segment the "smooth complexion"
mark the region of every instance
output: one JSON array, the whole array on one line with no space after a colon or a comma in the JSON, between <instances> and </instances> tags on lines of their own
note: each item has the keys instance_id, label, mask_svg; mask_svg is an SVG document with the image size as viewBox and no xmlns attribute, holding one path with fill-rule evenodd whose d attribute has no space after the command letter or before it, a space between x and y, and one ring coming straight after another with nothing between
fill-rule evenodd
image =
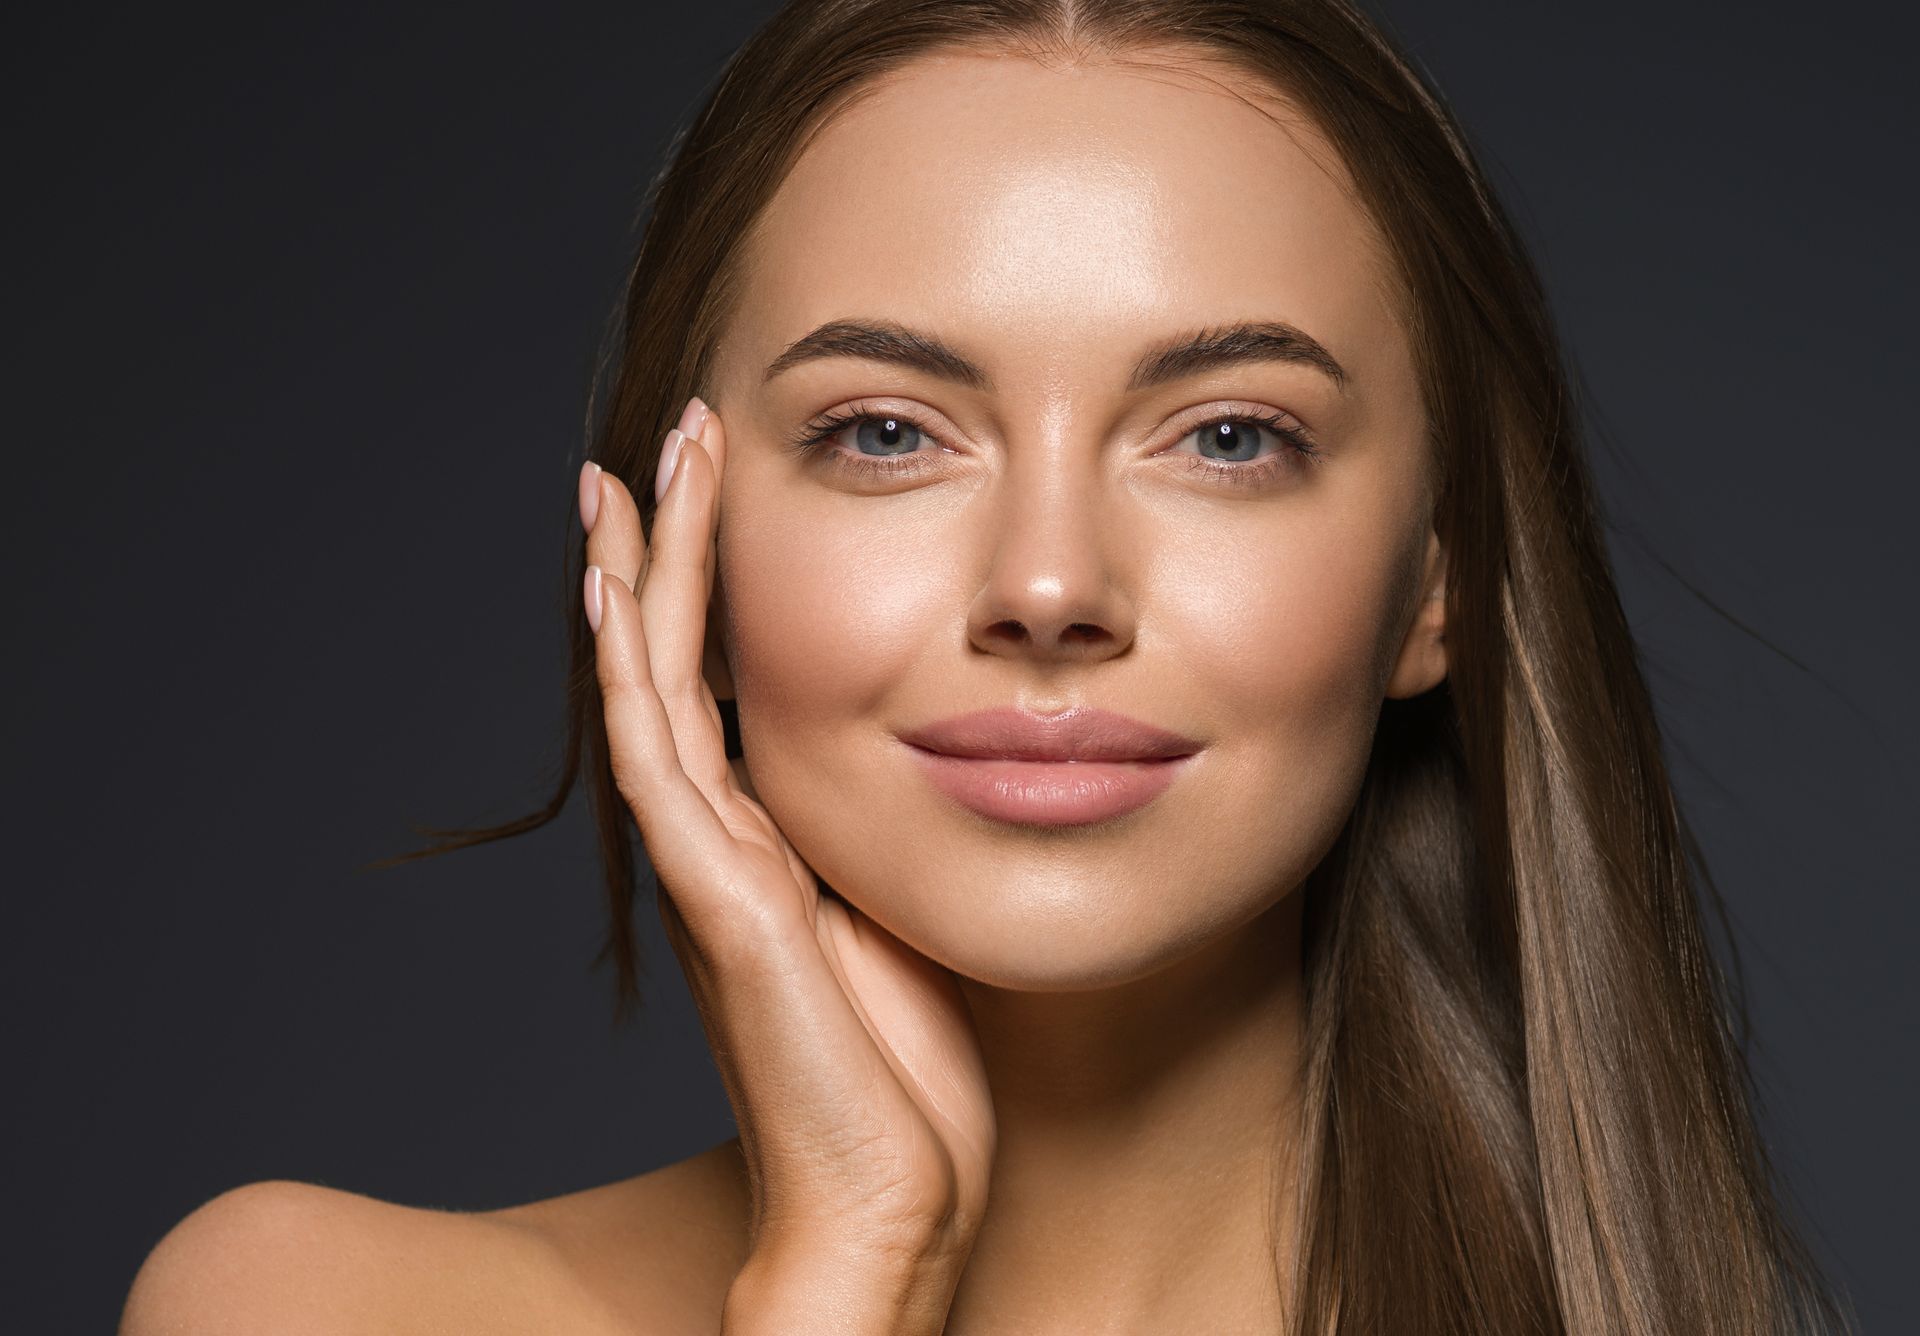
<instances>
[{"instance_id":1,"label":"smooth complexion","mask_svg":"<svg viewBox=\"0 0 1920 1336\"><path fill-rule=\"evenodd\" d=\"M889 76L814 139L762 218L704 396L726 429L706 676L717 695L738 697L747 762L735 769L821 879L913 948L957 973L980 1034L1000 1132L987 1216L953 1305L948 1330L1230 1330L1275 1321L1266 1178L1289 1115L1301 1021L1298 885L1335 840L1355 798L1383 697L1416 695L1441 681L1444 553L1431 528L1431 470L1412 354L1385 251L1331 149L1300 113L1243 74L1188 59L1050 67L1009 56L941 55ZM1114 710L1204 742L1153 801L1106 821L1046 827L985 818L942 793L896 734L952 714L1007 705L1047 714L1085 703ZM1134 372L1159 349L1246 321L1301 330L1342 370L1275 355L1202 365L1142 386ZM964 378L869 355L782 356L829 322L863 322L925 335L972 366ZM866 414L805 453L791 447L826 415ZM1220 427L1232 418L1268 418L1312 442L1309 460L1270 426Z\"/></svg>"}]
</instances>

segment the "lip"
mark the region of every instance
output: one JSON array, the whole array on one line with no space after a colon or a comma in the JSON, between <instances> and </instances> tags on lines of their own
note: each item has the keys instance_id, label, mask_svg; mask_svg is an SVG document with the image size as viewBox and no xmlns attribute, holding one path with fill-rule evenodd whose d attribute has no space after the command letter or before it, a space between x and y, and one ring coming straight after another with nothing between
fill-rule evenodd
<instances>
[{"instance_id":1,"label":"lip","mask_svg":"<svg viewBox=\"0 0 1920 1336\"><path fill-rule=\"evenodd\" d=\"M1088 707L1080 707L1049 717L1011 708L989 709L958 715L898 735L909 744L951 757L1029 761L1118 761L1163 760L1193 754L1202 748L1201 742L1114 712Z\"/></svg>"},{"instance_id":2,"label":"lip","mask_svg":"<svg viewBox=\"0 0 1920 1336\"><path fill-rule=\"evenodd\" d=\"M1053 717L1011 709L980 710L899 734L936 788L982 816L1011 823L1056 826L1085 824L1110 819L1141 808L1165 791L1203 744L1191 738L1108 711L1084 706Z\"/></svg>"}]
</instances>

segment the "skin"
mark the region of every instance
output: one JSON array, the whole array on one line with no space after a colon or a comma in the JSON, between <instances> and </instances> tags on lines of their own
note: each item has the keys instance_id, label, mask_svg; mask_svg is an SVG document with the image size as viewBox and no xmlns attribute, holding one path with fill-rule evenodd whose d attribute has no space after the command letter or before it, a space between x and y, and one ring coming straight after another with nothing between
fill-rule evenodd
<instances>
[{"instance_id":1,"label":"skin","mask_svg":"<svg viewBox=\"0 0 1920 1336\"><path fill-rule=\"evenodd\" d=\"M1175 1329L1168 1322L1269 1320L1266 1172L1292 1090L1301 1019L1297 887L1335 839L1357 794L1382 698L1423 692L1443 678L1443 553L1433 532L1425 417L1384 249L1324 140L1284 102L1247 105L1245 76L1163 66L1051 68L970 54L926 60L832 124L783 183L758 234L742 302L722 337L709 401L726 424L713 691L738 697L751 787L818 874L882 926L958 975L978 1028L1000 1130L988 1214L955 1300L950 1332L1048 1312L1066 1329ZM892 732L968 709L1015 703L1042 713L1093 702L1203 740L1197 762L1157 802L1110 827L1041 831L983 821L929 787ZM1135 394L1123 382L1140 353L1173 335L1243 319L1282 319L1316 337L1349 372L1344 389L1315 368L1272 360L1213 370ZM988 390L858 358L811 360L763 381L780 350L825 320L878 317L934 333L990 374ZM872 482L781 449L811 418L846 407L914 418L929 467L906 482ZM1210 420L1248 410L1286 413L1309 427L1323 454L1247 489L1188 472ZM876 425L841 429L832 450L882 452ZM874 839L875 813L911 839Z\"/></svg>"},{"instance_id":2,"label":"skin","mask_svg":"<svg viewBox=\"0 0 1920 1336\"><path fill-rule=\"evenodd\" d=\"M952 973L974 1024L998 1133L986 1217L953 1297L947 1331L1210 1331L1272 1326L1277 1316L1268 1173L1284 1187L1302 1017L1298 885L1336 839L1359 788L1381 699L1425 692L1444 678L1444 552L1434 533L1426 419L1386 252L1327 143L1298 111L1247 78L1188 60L1043 66L1022 58L929 56L885 80L814 140L776 195L748 250L746 278L702 393L713 414L689 485L718 489L703 674L715 696L738 698L747 760L731 770L820 878L904 945ZM184 1221L143 1270L134 1293L154 1313L237 1253L221 1283L275 1288L284 1269L381 1314L438 1303L426 1273L496 1288L502 1322L522 1303L596 1332L673 1318L709 1330L748 1245L748 1200L738 1140L638 1179L498 1212L455 1218L289 1184L250 1184ZM1047 713L1087 702L1198 738L1205 746L1161 798L1113 824L1048 831L989 823L931 789L894 732L969 709L1012 704ZM1282 320L1312 335L1347 371L1346 385L1297 362L1247 361L1130 392L1126 376L1142 353L1168 339L1239 320ZM934 334L989 374L988 388L866 359L827 357L763 377L781 351L826 320L887 320ZM1302 423L1321 452L1245 487L1191 470L1196 455L1238 466L1199 429L1251 411ZM830 453L877 452L876 425L847 427L806 459L783 446L820 414L853 407L917 422L920 473L879 482L836 469ZM609 478L596 543L638 541L631 499ZM1249 427L1261 462L1288 449L1272 432Z\"/></svg>"}]
</instances>

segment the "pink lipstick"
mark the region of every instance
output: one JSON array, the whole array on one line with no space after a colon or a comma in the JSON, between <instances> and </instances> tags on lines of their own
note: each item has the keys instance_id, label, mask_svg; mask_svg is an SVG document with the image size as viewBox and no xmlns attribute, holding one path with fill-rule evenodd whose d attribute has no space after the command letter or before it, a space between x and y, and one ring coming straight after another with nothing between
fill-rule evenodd
<instances>
[{"instance_id":1,"label":"pink lipstick","mask_svg":"<svg viewBox=\"0 0 1920 1336\"><path fill-rule=\"evenodd\" d=\"M985 817L1019 824L1066 825L1093 823L1137 810L1165 791L1203 744L1194 739L1108 711L1084 707L1048 717L1005 707L963 714L899 734L937 789Z\"/></svg>"}]
</instances>

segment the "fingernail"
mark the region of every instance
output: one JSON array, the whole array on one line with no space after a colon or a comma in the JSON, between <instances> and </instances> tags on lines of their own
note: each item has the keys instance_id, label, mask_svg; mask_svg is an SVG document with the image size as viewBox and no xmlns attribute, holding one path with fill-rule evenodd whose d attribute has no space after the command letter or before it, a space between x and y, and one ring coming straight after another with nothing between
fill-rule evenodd
<instances>
[{"instance_id":1,"label":"fingernail","mask_svg":"<svg viewBox=\"0 0 1920 1336\"><path fill-rule=\"evenodd\" d=\"M660 459L656 477L656 503L664 498L687 436L676 428L668 432Z\"/></svg>"},{"instance_id":2,"label":"fingernail","mask_svg":"<svg viewBox=\"0 0 1920 1336\"><path fill-rule=\"evenodd\" d=\"M595 461L588 460L583 464L578 484L580 513L583 529L590 534L596 521L600 500L599 477L602 469Z\"/></svg>"},{"instance_id":3,"label":"fingernail","mask_svg":"<svg viewBox=\"0 0 1920 1336\"><path fill-rule=\"evenodd\" d=\"M586 616L591 630L597 635L602 617L602 569L596 565L589 565L586 569L584 591L584 603Z\"/></svg>"},{"instance_id":4,"label":"fingernail","mask_svg":"<svg viewBox=\"0 0 1920 1336\"><path fill-rule=\"evenodd\" d=\"M677 425L677 429L684 435L698 439L701 438L709 412L708 407L697 395L689 400Z\"/></svg>"}]
</instances>

